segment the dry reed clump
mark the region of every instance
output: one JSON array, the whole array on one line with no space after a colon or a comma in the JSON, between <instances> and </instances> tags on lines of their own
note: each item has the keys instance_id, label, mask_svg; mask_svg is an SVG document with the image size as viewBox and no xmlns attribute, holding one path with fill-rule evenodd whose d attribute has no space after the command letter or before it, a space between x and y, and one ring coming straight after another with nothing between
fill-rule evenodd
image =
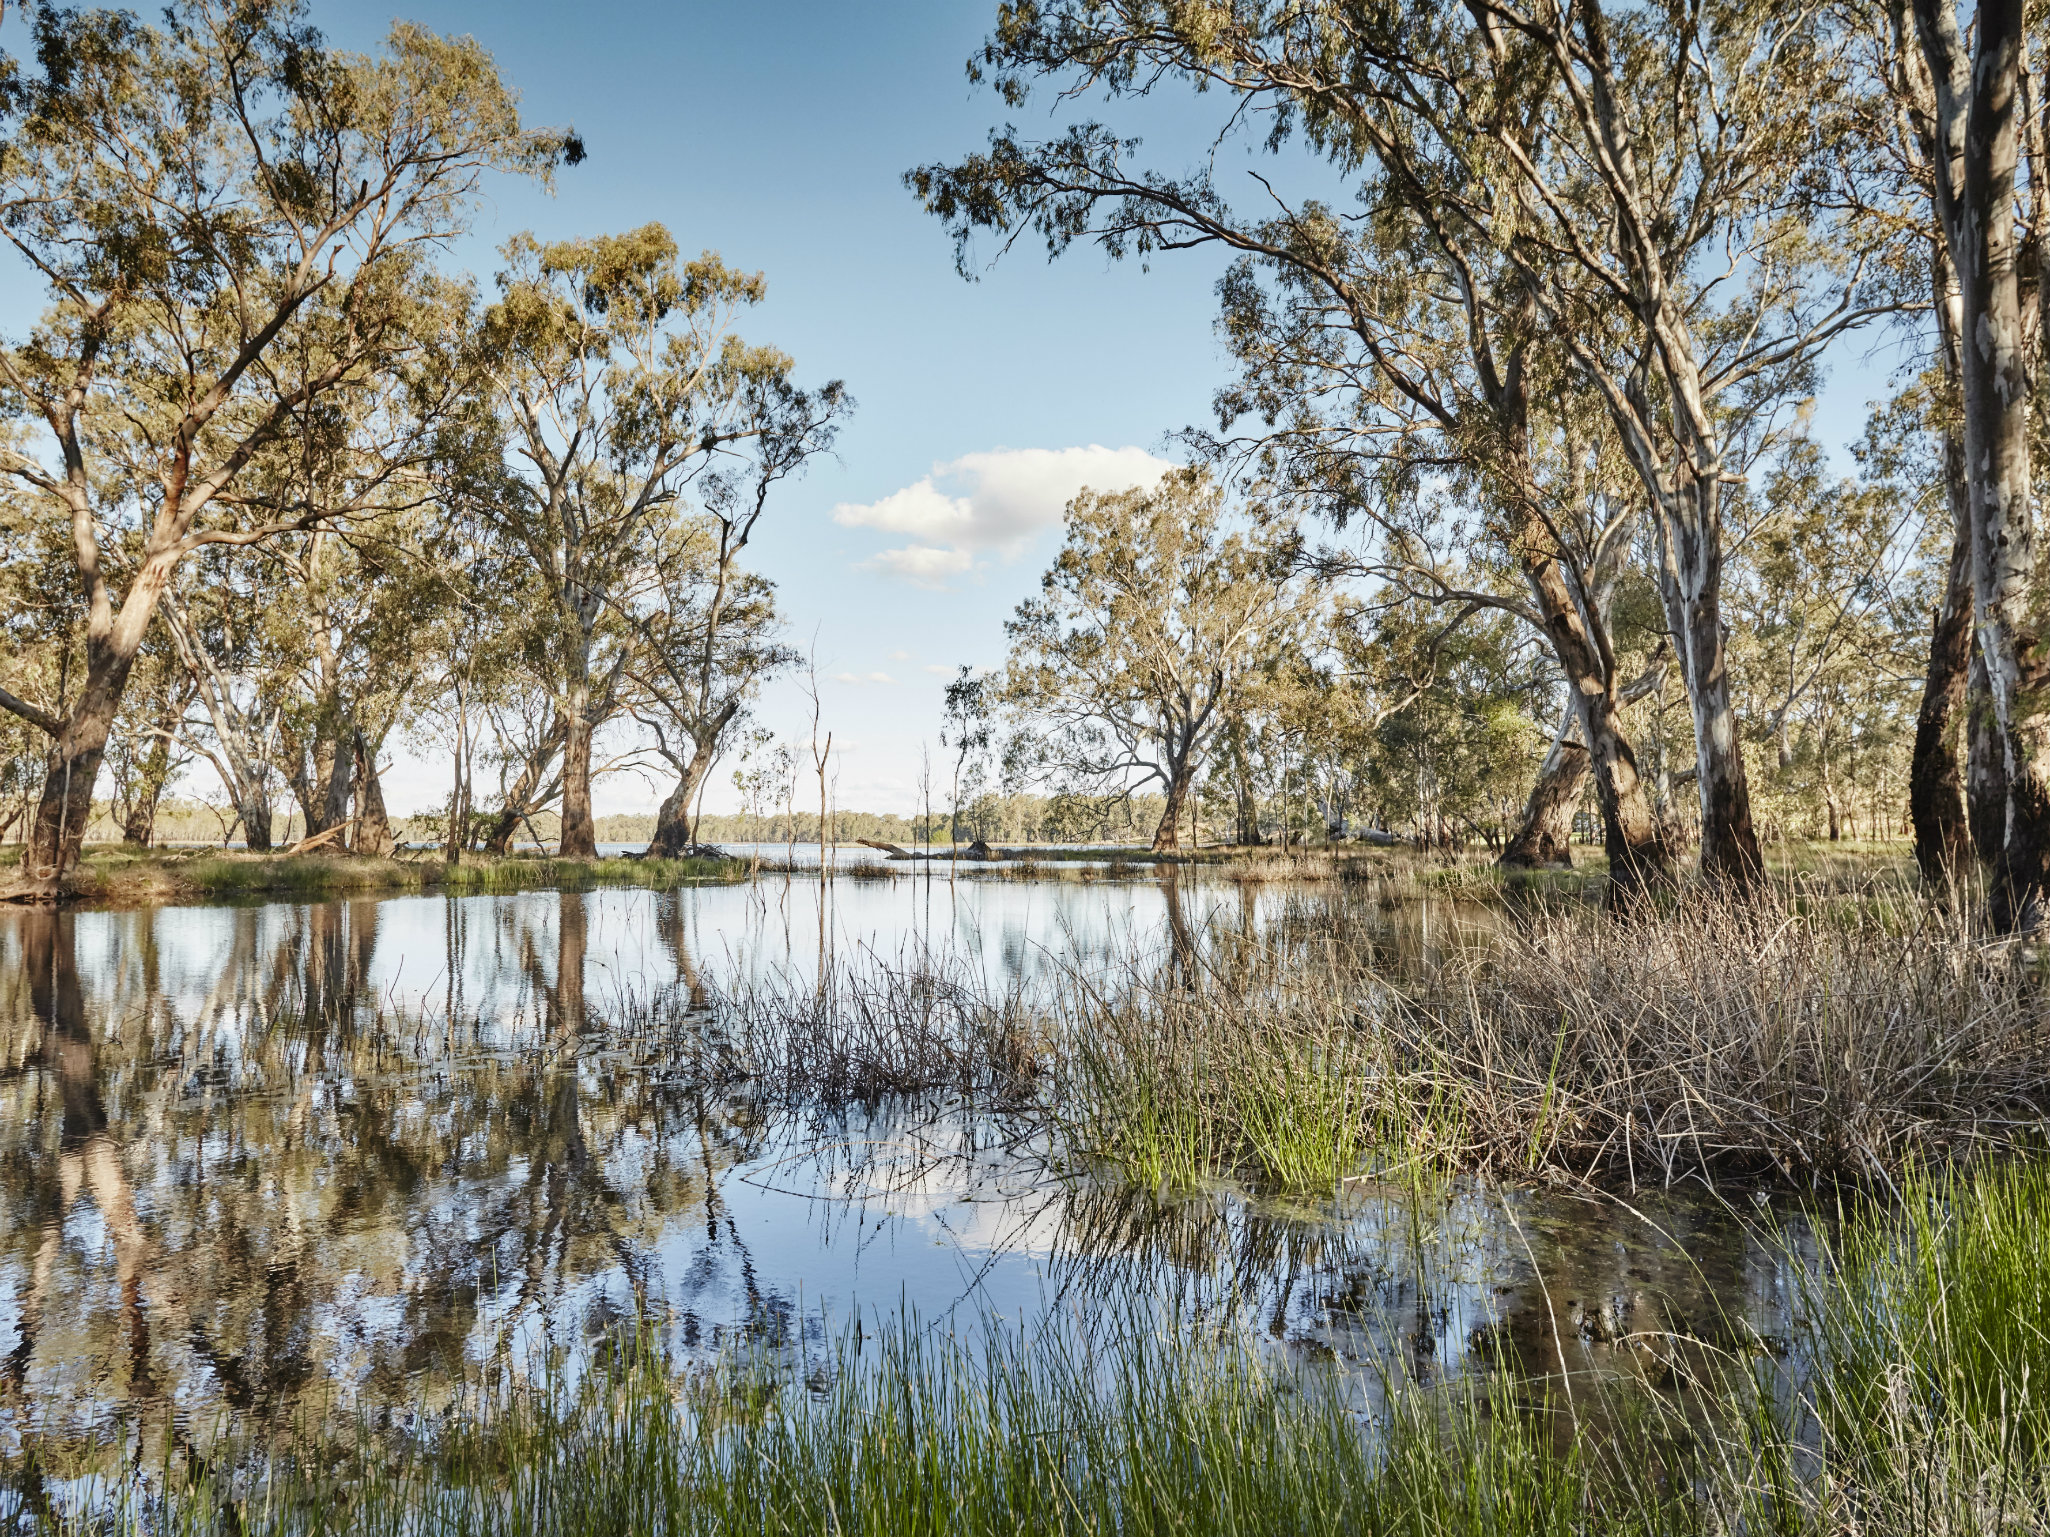
<instances>
[{"instance_id":1,"label":"dry reed clump","mask_svg":"<svg viewBox=\"0 0 2050 1537\"><path fill-rule=\"evenodd\" d=\"M728 1087L742 1085L774 1099L818 1105L876 1101L891 1095L953 1092L1011 1104L1028 1094L1041 1066L1043 1042L1031 1011L1018 993L993 994L975 978L923 955L885 962L869 956L857 967L834 967L813 984L784 974L722 992L684 1026L700 1075Z\"/></svg>"},{"instance_id":2,"label":"dry reed clump","mask_svg":"<svg viewBox=\"0 0 2050 1537\"><path fill-rule=\"evenodd\" d=\"M1487 955L1452 959L1381 1014L1381 1028L1410 1074L1456 1101L1475 1156L1496 1166L1553 1168L1669 1184L1680 1177L1772 1173L1800 1183L1838 1177L1883 1179L1911 1156L2031 1141L2042 1126L2050 1083L2050 1029L2042 980L2019 947L1986 943L1937 910L1853 901L1809 905L1780 897L1742 906L1708 901L1620 920L1582 910L1541 912L1511 932Z\"/></svg>"},{"instance_id":3,"label":"dry reed clump","mask_svg":"<svg viewBox=\"0 0 2050 1537\"><path fill-rule=\"evenodd\" d=\"M1911 1157L2027 1143L2039 1136L2050 1091L2050 1028L2041 978L2015 946L1985 944L1942 915L1843 902L1823 911L1771 900L1751 906L1692 903L1674 913L1617 919L1581 906L1526 915L1484 950L1450 953L1392 973L1337 918L1327 930L1259 944L1213 936L1158 964L1135 961L1108 978L1068 974L1053 991L1053 1117L1073 1153L1113 1164L1145 1184L1185 1184L1236 1173L1297 1187L1421 1166L1668 1184L1684 1177L1773 1176L1804 1184L1832 1178L1885 1179Z\"/></svg>"}]
</instances>

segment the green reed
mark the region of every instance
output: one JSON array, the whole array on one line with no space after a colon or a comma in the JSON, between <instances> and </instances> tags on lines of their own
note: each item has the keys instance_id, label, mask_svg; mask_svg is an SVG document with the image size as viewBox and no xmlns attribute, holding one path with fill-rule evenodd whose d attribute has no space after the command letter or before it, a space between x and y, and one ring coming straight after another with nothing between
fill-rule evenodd
<instances>
[{"instance_id":1,"label":"green reed","mask_svg":"<svg viewBox=\"0 0 2050 1537\"><path fill-rule=\"evenodd\" d=\"M459 1409L393 1427L350 1413L163 1449L30 1447L38 1499L12 1504L21 1530L119 1533L495 1537L582 1537L586 1534L1072 1534L1076 1537L1347 1532L1407 1537L1487 1537L1774 1533L1795 1537L2013 1537L2050 1529L2050 1416L2043 1393L2045 1279L2050 1270L2050 1165L2019 1162L1966 1173L1910 1172L1897 1203L1850 1212L1805 1280L1805 1322L1789 1358L1666 1339L1673 1371L1605 1381L1481 1370L1444 1386L1415 1382L1394 1365L1351 1367L1285 1357L1230 1321L1203 1323L1131 1308L955 1335L906 1316L844 1335L826 1365L765 1348L679 1369L646 1331L628 1330L574 1373L556 1367L465 1395Z\"/></svg>"}]
</instances>

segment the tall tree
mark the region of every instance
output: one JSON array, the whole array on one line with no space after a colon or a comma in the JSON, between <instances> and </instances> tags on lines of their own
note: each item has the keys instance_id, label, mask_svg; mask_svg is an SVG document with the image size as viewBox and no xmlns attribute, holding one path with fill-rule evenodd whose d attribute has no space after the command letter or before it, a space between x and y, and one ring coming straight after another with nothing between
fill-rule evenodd
<instances>
[{"instance_id":1,"label":"tall tree","mask_svg":"<svg viewBox=\"0 0 2050 1537\"><path fill-rule=\"evenodd\" d=\"M619 692L637 642L631 612L648 591L663 541L692 482L747 445L775 439L842 400L837 383L811 395L790 385L791 359L774 349L746 345L732 329L738 311L761 301L764 279L732 269L711 252L685 262L665 227L651 224L625 234L545 244L521 234L505 246L499 301L488 310L479 337L480 364L500 414L517 492L499 511L502 536L525 551L541 579L549 604L551 681L562 726L561 853L590 858L596 850L591 794L593 740L598 727L624 703Z\"/></svg>"},{"instance_id":2,"label":"tall tree","mask_svg":"<svg viewBox=\"0 0 2050 1537\"><path fill-rule=\"evenodd\" d=\"M2031 928L2041 922L2045 887L2050 883L2050 611L2036 565L2031 451L2041 337L2040 292L2041 196L2031 175L2029 216L2018 217L2019 170L2025 132L2040 149L2042 129L2028 111L2025 8L2021 0L1983 0L1976 8L1971 48L1950 0L1913 0L1915 31L1929 80L1930 179L1934 208L1957 283L1964 476L1978 645L1999 735L2006 790L2005 828L1993 881L1993 918L1998 929Z\"/></svg>"},{"instance_id":3,"label":"tall tree","mask_svg":"<svg viewBox=\"0 0 2050 1537\"><path fill-rule=\"evenodd\" d=\"M1042 581L1042 596L1022 603L1006 627L1012 643L999 696L1005 705L1036 728L1042 765L1056 777L1084 788L1133 790L1157 782L1167 799L1151 845L1158 851L1178 848L1188 798L1207 749L1230 715L1235 696L1302 616L1311 600L1308 587L1285 579L1286 532L1234 526L1222 491L1199 470L1178 470L1154 487L1106 495L1084 491L1067 508L1064 546Z\"/></svg>"},{"instance_id":4,"label":"tall tree","mask_svg":"<svg viewBox=\"0 0 2050 1537\"><path fill-rule=\"evenodd\" d=\"M850 402L837 382L811 395L796 392L781 373L763 372L744 385L763 396L746 408L745 417L767 426L753 444L749 468L718 471L705 478L701 512L674 529L654 556L655 588L630 610L642 644L628 670L642 697L634 712L655 732L657 751L678 773L678 781L660 805L648 854L673 858L696 839L690 813L734 725L764 680L797 664L800 655L778 639L781 627L770 582L739 564L776 486L830 447Z\"/></svg>"},{"instance_id":5,"label":"tall tree","mask_svg":"<svg viewBox=\"0 0 2050 1537\"><path fill-rule=\"evenodd\" d=\"M1807 387L1814 357L1833 337L1874 314L1861 282L1860 231L1838 216L1820 170L1851 154L1842 105L1850 75L1817 6L1735 0L1683 8L1606 6L1599 0L1471 0L1464 6L1240 0L1194 7L1150 0L1056 0L1008 8L972 71L990 74L1013 105L1039 77L1113 96L1150 91L1170 77L1229 93L1236 123L1264 117L1272 150L1300 131L1342 174L1361 173L1362 221L1376 217L1391 188L1429 225L1452 294L1469 285L1506 310L1513 296L1532 306L1528 324L1565 351L1604 406L1656 518L1668 622L1695 716L1705 872L1744 884L1762 874L1722 645L1720 601L1723 487L1769 439L1780 402ZM1279 261L1341 244L1347 223L1314 199L1287 205L1257 226L1235 220L1210 168L1177 178L1131 165L1138 144L1094 123L1040 144L1000 131L985 153L911 173L912 186L957 232L1039 230L1054 249L1091 234L1114 252L1147 252L1220 239ZM1409 354L1389 347L1386 358L1407 370Z\"/></svg>"},{"instance_id":6,"label":"tall tree","mask_svg":"<svg viewBox=\"0 0 2050 1537\"><path fill-rule=\"evenodd\" d=\"M312 509L274 518L243 508L233 493L247 464L322 398L360 382L407 348L402 275L456 233L487 169L544 174L577 145L562 135L522 130L512 95L477 44L396 25L376 57L330 51L293 0L186 0L157 27L122 12L35 9L35 65L12 74L4 107L8 151L0 165L0 232L45 285L50 307L26 340L0 349L0 410L43 433L47 454L17 445L0 454L0 471L39 495L46 517L69 528L86 635L81 686L60 711L0 690L0 704L45 731L55 744L21 879L27 893L48 895L77 854L110 728L158 600L179 562L207 545L246 546L317 519ZM109 444L139 437L149 448L142 476L109 475Z\"/></svg>"}]
</instances>

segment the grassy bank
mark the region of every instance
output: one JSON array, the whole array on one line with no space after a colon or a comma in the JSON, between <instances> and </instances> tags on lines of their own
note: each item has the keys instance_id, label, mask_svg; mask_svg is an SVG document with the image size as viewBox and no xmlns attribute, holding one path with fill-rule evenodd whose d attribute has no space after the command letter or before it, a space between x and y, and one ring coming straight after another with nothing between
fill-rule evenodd
<instances>
[{"instance_id":1,"label":"grassy bank","mask_svg":"<svg viewBox=\"0 0 2050 1537\"><path fill-rule=\"evenodd\" d=\"M957 1335L903 1317L842 1340L825 1363L765 1346L708 1366L671 1364L643 1335L622 1335L582 1374L497 1375L448 1414L394 1423L309 1417L199 1445L197 1427L138 1454L28 1441L14 1484L25 1529L113 1531L395 1534L940 1534L1402 1534L1406 1537L1758 1533L1921 1537L2039 1533L2050 1518L2050 1335L2050 1176L2027 1162L1950 1176L1908 1175L1897 1206L1852 1212L1819 1264L1786 1257L1807 1279L1802 1331L1782 1353L1715 1350L1676 1334L1628 1341L1650 1370L1562 1381L1541 1362L1504 1365L1434 1386L1394 1365L1285 1361L1237 1330L1131 1309L1022 1331L995 1322Z\"/></svg>"},{"instance_id":2,"label":"grassy bank","mask_svg":"<svg viewBox=\"0 0 2050 1537\"><path fill-rule=\"evenodd\" d=\"M118 906L208 901L303 899L391 895L434 891L461 894L546 889L583 889L606 885L669 887L686 882L744 879L748 868L744 861L707 859L657 860L563 860L538 856L473 856L453 867L436 858L370 858L347 855L256 853L228 850L134 850L118 847L88 848L82 862L65 879L66 896L78 902ZM19 863L19 847L4 855L5 865Z\"/></svg>"}]
</instances>

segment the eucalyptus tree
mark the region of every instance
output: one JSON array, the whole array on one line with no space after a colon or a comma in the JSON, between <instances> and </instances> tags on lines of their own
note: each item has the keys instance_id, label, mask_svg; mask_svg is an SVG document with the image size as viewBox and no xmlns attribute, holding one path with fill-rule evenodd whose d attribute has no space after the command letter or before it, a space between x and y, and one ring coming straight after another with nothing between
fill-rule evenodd
<instances>
[{"instance_id":1,"label":"eucalyptus tree","mask_svg":"<svg viewBox=\"0 0 2050 1537\"><path fill-rule=\"evenodd\" d=\"M1285 528L1233 517L1222 490L1199 470L1176 470L1153 487L1112 494L1080 493L1066 510L1064 546L1042 580L1042 596L1022 602L1006 627L1011 643L998 699L1033 729L1041 769L1070 787L1127 793L1158 782L1166 802L1151 844L1157 850L1176 849L1189 794L1208 750L1261 661L1302 625L1316 597L1314 586L1288 576L1285 564L1291 541Z\"/></svg>"},{"instance_id":2,"label":"eucalyptus tree","mask_svg":"<svg viewBox=\"0 0 2050 1537\"><path fill-rule=\"evenodd\" d=\"M835 383L812 395L791 385L792 359L772 348L747 345L733 330L738 311L761 301L763 277L734 270L712 252L685 262L665 227L651 224L625 234L544 244L524 234L505 245L498 300L486 313L478 338L478 365L499 414L515 492L497 512L501 535L530 559L547 597L550 681L562 730L561 853L572 858L596 854L591 791L593 735L625 702L622 692L639 638L633 616L692 483L743 449L792 434L794 422L835 414L842 394Z\"/></svg>"},{"instance_id":3,"label":"eucalyptus tree","mask_svg":"<svg viewBox=\"0 0 2050 1537\"><path fill-rule=\"evenodd\" d=\"M2002 929L2037 925L2050 879L2050 606L2036 560L2032 447L2040 427L2036 395L2042 348L2042 250L2049 213L2042 194L2043 126L2031 102L2041 96L2042 78L2029 64L2029 9L2019 0L1982 0L1966 25L1951 0L1912 0L1912 33L1903 7L1892 8L1900 58L1899 77L1926 165L1924 181L1953 283L1939 283L1937 308L1946 362L1955 357L1959 400L1963 524L1967 526L1977 648L1998 730L2005 803L2004 827L1992 885L1994 921Z\"/></svg>"},{"instance_id":4,"label":"eucalyptus tree","mask_svg":"<svg viewBox=\"0 0 2050 1537\"><path fill-rule=\"evenodd\" d=\"M247 465L314 404L367 378L409 349L405 273L460 230L484 172L541 173L579 150L573 138L523 129L512 95L479 45L399 24L372 57L329 50L294 0L184 0L157 26L123 12L34 9L34 63L14 66L4 107L7 154L0 162L0 232L44 289L49 307L24 339L0 348L0 408L26 431L0 454L0 472L36 494L43 518L69 532L85 649L78 690L60 706L0 690L0 704L47 734L55 745L22 873L26 890L47 894L77 854L108 735L159 599L179 562L207 546L245 547L319 519L313 508L276 515L243 505L234 494ZM109 447L142 442L140 474L114 473Z\"/></svg>"},{"instance_id":5,"label":"eucalyptus tree","mask_svg":"<svg viewBox=\"0 0 2050 1537\"><path fill-rule=\"evenodd\" d=\"M247 849L269 851L273 843L272 792L282 781L279 727L284 704L278 684L283 671L260 589L236 579L249 573L228 569L207 570L221 562L204 560L185 563L186 583L169 585L161 598L160 621L169 633L202 719L179 723L179 742L213 767L241 824Z\"/></svg>"},{"instance_id":6,"label":"eucalyptus tree","mask_svg":"<svg viewBox=\"0 0 2050 1537\"><path fill-rule=\"evenodd\" d=\"M146 847L154 843L156 816L166 790L192 760L193 754L179 741L179 728L197 694L189 673L176 656L174 648L159 643L147 644L138 658L106 756L110 785L110 810L126 845Z\"/></svg>"},{"instance_id":7,"label":"eucalyptus tree","mask_svg":"<svg viewBox=\"0 0 2050 1537\"><path fill-rule=\"evenodd\" d=\"M1733 499L1733 517L1744 526L1730 565L1728 589L1733 685L1758 740L1774 749L1762 781L1763 805L1778 804L1783 824L1811 810L1821 813L1834 840L1842 817L1836 772L1847 756L1879 762L1892 758L1894 746L1911 738L1926 582L1944 579L1947 560L1927 562L1918 537L1922 508L1883 480L1830 477L1820 445L1807 442L1786 455L1756 491ZM1951 540L1948 513L1939 519L1945 557Z\"/></svg>"},{"instance_id":8,"label":"eucalyptus tree","mask_svg":"<svg viewBox=\"0 0 2050 1537\"><path fill-rule=\"evenodd\" d=\"M978 676L974 668L963 664L944 689L941 746L953 752L949 797L949 831L950 859L958 845L964 804L980 795L994 746L995 724L992 712L998 692L989 676Z\"/></svg>"},{"instance_id":9,"label":"eucalyptus tree","mask_svg":"<svg viewBox=\"0 0 2050 1537\"><path fill-rule=\"evenodd\" d=\"M740 382L746 400L740 418L760 425L744 464L714 471L702 479L699 513L674 525L655 555L653 589L629 609L641 642L628 669L640 696L633 712L654 734L657 753L677 772L677 782L660 804L648 854L674 858L696 839L690 813L735 724L765 680L796 665L801 656L783 641L772 583L739 564L777 486L830 448L850 402L837 381L809 394L795 390L782 372L766 368Z\"/></svg>"},{"instance_id":10,"label":"eucalyptus tree","mask_svg":"<svg viewBox=\"0 0 2050 1537\"><path fill-rule=\"evenodd\" d=\"M1018 105L1036 78L1117 99L1177 80L1223 94L1232 126L1264 117L1273 151L1298 134L1359 192L1360 210L1346 218L1312 197L1289 203L1262 177L1260 218L1237 216L1216 183L1217 158L1181 177L1134 164L1138 143L1092 122L1040 143L1005 129L980 154L911 173L911 185L963 240L985 227L1009 240L1036 229L1055 251L1088 236L1118 255L1213 243L1243 251L1308 290L1322 326L1348 330L1393 400L1420 368L1405 311L1418 288L1396 281L1396 304L1350 280L1353 250L1393 206L1410 222L1445 324L1478 332L1462 366L1507 388L1519 343L1555 346L1600 401L1658 527L1666 617L1695 718L1705 871L1745 884L1761 874L1721 635L1722 496L1728 479L1770 444L1782 402L1808 388L1814 357L1835 336L1885 307L1864 285L1863 228L1845 217L1822 169L1856 156L1846 129L1857 78L1820 5L1733 0L1701 6L1605 6L1598 0L1473 0L1463 6L1239 0L1195 7L1153 0L1057 0L1006 9L973 70ZM1514 467L1513 402L1495 398L1495 430L1457 446L1464 464ZM1333 387L1322 373L1281 380L1298 397Z\"/></svg>"}]
</instances>

